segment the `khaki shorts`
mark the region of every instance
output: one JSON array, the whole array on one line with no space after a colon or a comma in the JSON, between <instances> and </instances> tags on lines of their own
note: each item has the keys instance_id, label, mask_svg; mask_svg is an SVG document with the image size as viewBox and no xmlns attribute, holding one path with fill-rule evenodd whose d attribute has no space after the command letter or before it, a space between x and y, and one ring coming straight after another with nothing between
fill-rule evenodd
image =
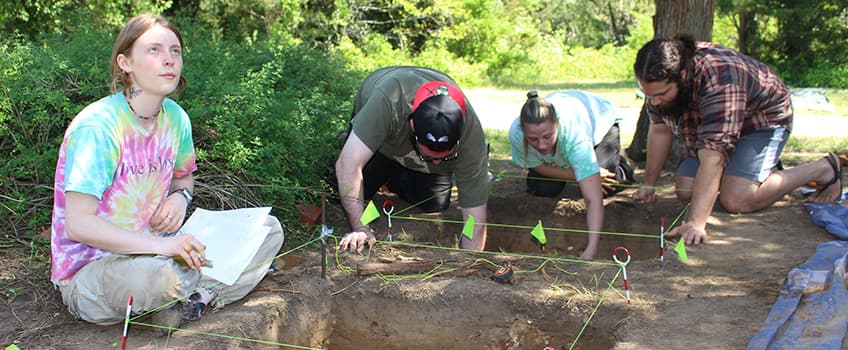
<instances>
[{"instance_id":1,"label":"khaki shorts","mask_svg":"<svg viewBox=\"0 0 848 350\"><path fill-rule=\"evenodd\" d=\"M782 152L790 134L783 126L767 126L742 136L737 143L733 152L729 154L730 159L724 170L724 175L741 177L756 182L762 183L772 172L776 171ZM698 158L690 157L682 160L678 166L678 176L695 178L700 164Z\"/></svg>"},{"instance_id":2,"label":"khaki shorts","mask_svg":"<svg viewBox=\"0 0 848 350\"><path fill-rule=\"evenodd\" d=\"M200 273L196 270L184 268L175 262L173 258L164 256L112 254L90 263L84 267L65 285L59 286L63 301L73 315L89 322L105 325L118 323L124 320L129 296L133 296L133 315L161 308L175 300L186 298L200 288L211 289L216 292L217 296L212 305L217 308L243 298L263 279L284 241L284 234L280 222L270 215L264 224L272 228L247 268L232 286L225 285Z\"/></svg>"}]
</instances>

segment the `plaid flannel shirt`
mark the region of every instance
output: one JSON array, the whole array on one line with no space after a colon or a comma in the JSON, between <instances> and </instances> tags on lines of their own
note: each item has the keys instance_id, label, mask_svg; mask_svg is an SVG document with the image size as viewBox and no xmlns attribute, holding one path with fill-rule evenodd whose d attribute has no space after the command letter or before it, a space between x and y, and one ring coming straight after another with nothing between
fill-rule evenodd
<instances>
[{"instance_id":1,"label":"plaid flannel shirt","mask_svg":"<svg viewBox=\"0 0 848 350\"><path fill-rule=\"evenodd\" d=\"M697 42L694 58L692 97L688 111L681 119L659 114L649 102L647 111L653 123L663 122L668 125L676 136L681 137L689 155L695 158L698 149L705 148L721 152L726 160L733 151L738 140L743 136L765 126L780 125L791 131L793 113L789 89L777 75L763 63L733 50L708 42Z\"/></svg>"}]
</instances>

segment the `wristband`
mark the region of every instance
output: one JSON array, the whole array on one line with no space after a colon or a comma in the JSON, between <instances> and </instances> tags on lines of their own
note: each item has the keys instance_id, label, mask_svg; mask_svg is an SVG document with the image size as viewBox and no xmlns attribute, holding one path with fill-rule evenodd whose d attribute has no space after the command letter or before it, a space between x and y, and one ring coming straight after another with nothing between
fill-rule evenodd
<instances>
[{"instance_id":1,"label":"wristband","mask_svg":"<svg viewBox=\"0 0 848 350\"><path fill-rule=\"evenodd\" d=\"M182 195L185 199L187 203L187 206L191 205L191 204L193 200L193 196L190 191L186 188L179 188L169 193L169 196L175 193L178 193Z\"/></svg>"}]
</instances>

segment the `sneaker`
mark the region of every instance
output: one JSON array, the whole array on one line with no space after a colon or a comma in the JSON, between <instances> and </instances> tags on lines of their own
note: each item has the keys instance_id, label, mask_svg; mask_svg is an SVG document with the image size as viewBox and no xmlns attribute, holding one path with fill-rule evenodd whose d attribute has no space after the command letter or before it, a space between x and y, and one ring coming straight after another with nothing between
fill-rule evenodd
<instances>
[{"instance_id":1,"label":"sneaker","mask_svg":"<svg viewBox=\"0 0 848 350\"><path fill-rule=\"evenodd\" d=\"M157 330L160 335L164 336L169 334L188 322L200 319L210 308L212 302L217 295L214 291L206 289L194 293L186 300L178 302L167 308L154 313L151 320L152 324L160 326Z\"/></svg>"},{"instance_id":2,"label":"sneaker","mask_svg":"<svg viewBox=\"0 0 848 350\"><path fill-rule=\"evenodd\" d=\"M194 321L200 319L207 310L217 295L215 292L210 289L203 289L192 294L182 305L182 316L185 321Z\"/></svg>"}]
</instances>

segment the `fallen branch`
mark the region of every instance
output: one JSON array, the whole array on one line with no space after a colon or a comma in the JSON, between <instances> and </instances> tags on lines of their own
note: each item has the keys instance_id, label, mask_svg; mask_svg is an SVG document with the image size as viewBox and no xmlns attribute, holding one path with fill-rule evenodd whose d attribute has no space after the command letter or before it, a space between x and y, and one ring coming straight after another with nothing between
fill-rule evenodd
<instances>
[{"instance_id":1,"label":"fallen branch","mask_svg":"<svg viewBox=\"0 0 848 350\"><path fill-rule=\"evenodd\" d=\"M304 292L296 290L289 289L275 288L257 288L253 290L259 292L283 292L297 294L305 294Z\"/></svg>"},{"instance_id":2,"label":"fallen branch","mask_svg":"<svg viewBox=\"0 0 848 350\"><path fill-rule=\"evenodd\" d=\"M399 275L408 274L416 274L432 270L440 263L436 261L393 261L395 262L385 263L380 262L374 263L361 263L356 265L357 276L365 276L379 274Z\"/></svg>"},{"instance_id":3,"label":"fallen branch","mask_svg":"<svg viewBox=\"0 0 848 350\"><path fill-rule=\"evenodd\" d=\"M470 276L475 274L479 274L479 270L474 268L461 268L457 269L454 269L439 271L432 274L426 277L425 279L429 279L435 277L465 277Z\"/></svg>"},{"instance_id":4,"label":"fallen branch","mask_svg":"<svg viewBox=\"0 0 848 350\"><path fill-rule=\"evenodd\" d=\"M338 294L343 292L349 288L359 283L362 280L357 279L352 283L345 287L337 291L331 293L331 296L334 296Z\"/></svg>"}]
</instances>

